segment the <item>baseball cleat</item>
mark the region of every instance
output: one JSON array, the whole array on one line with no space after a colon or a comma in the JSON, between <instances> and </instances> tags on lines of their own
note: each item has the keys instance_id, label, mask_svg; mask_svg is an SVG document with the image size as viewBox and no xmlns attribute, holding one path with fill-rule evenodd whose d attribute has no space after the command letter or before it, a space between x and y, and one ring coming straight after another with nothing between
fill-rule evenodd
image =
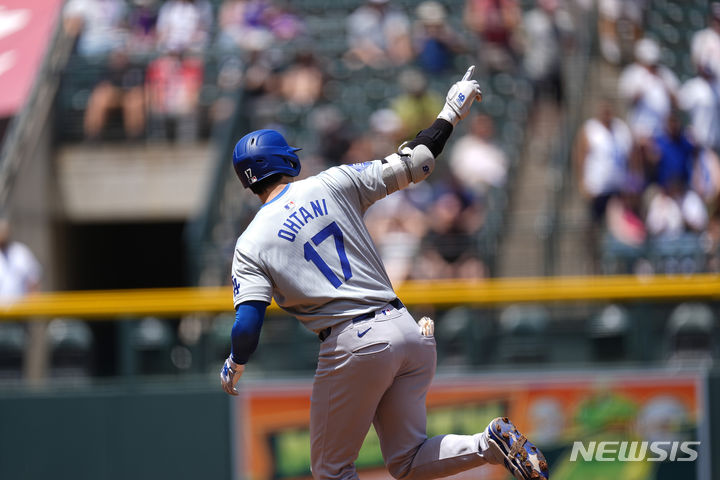
<instances>
[{"instance_id":1,"label":"baseball cleat","mask_svg":"<svg viewBox=\"0 0 720 480\"><path fill-rule=\"evenodd\" d=\"M490 422L486 430L490 450L494 450L492 455L501 458L506 468L519 480L540 480L549 478L548 465L543 453L523 435L518 430L512 422L506 417L499 417Z\"/></svg>"}]
</instances>

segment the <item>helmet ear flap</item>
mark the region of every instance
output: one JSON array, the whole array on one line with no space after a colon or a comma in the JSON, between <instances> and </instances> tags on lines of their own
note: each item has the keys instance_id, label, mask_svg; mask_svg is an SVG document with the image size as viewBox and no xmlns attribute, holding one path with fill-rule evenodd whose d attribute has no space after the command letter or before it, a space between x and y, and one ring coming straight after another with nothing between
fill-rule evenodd
<instances>
[{"instance_id":1,"label":"helmet ear flap","mask_svg":"<svg viewBox=\"0 0 720 480\"><path fill-rule=\"evenodd\" d=\"M302 150L301 148L293 147L289 147L288 151L290 155L289 157L286 157L286 161L288 161L291 167L291 168L296 169L299 171L300 165L300 163L297 155L296 152Z\"/></svg>"}]
</instances>

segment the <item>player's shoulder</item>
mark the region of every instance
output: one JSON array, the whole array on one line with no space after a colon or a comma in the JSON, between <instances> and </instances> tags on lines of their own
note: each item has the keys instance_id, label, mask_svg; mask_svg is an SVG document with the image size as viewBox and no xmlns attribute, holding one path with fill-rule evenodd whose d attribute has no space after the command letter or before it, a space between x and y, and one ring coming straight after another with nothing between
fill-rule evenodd
<instances>
[{"instance_id":1,"label":"player's shoulder","mask_svg":"<svg viewBox=\"0 0 720 480\"><path fill-rule=\"evenodd\" d=\"M253 253L261 250L260 246L264 238L266 238L271 226L270 209L263 207L255 214L255 216L239 235L236 241L235 249L241 251L248 253Z\"/></svg>"},{"instance_id":2,"label":"player's shoulder","mask_svg":"<svg viewBox=\"0 0 720 480\"><path fill-rule=\"evenodd\" d=\"M351 178L356 177L364 173L373 166L376 161L366 161L357 163L340 165L328 168L317 176L321 179L325 177L342 178L349 177Z\"/></svg>"}]
</instances>

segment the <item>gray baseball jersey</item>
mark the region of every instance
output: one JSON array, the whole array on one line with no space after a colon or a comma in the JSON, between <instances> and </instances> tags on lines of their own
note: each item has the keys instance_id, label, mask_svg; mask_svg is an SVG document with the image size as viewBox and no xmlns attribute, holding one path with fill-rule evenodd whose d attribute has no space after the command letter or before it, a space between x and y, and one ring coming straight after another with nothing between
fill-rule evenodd
<instances>
[{"instance_id":1,"label":"gray baseball jersey","mask_svg":"<svg viewBox=\"0 0 720 480\"><path fill-rule=\"evenodd\" d=\"M376 310L397 297L362 218L368 207L388 194L382 178L382 163L377 161L333 167L315 176L288 184L282 192L262 207L236 243L232 269L234 305L251 300L270 302L274 297L279 306L302 321L307 328L316 332L362 314Z\"/></svg>"},{"instance_id":2,"label":"gray baseball jersey","mask_svg":"<svg viewBox=\"0 0 720 480\"><path fill-rule=\"evenodd\" d=\"M487 460L479 450L480 435L442 435L427 439L425 397L435 370L435 339L422 335L416 322L405 308L397 309L389 304L396 296L362 218L368 207L388 193L382 178L382 162L374 161L331 168L313 177L287 184L282 192L263 205L236 244L232 272L234 305L250 300L269 301L273 297L280 306L317 332L329 326L334 328L321 345L311 400L310 428L312 474L317 479L358 478L353 463L372 422L375 426L388 469L394 477L410 480L427 480L452 474L485 464ZM372 312L371 316L359 322L357 316Z\"/></svg>"}]
</instances>

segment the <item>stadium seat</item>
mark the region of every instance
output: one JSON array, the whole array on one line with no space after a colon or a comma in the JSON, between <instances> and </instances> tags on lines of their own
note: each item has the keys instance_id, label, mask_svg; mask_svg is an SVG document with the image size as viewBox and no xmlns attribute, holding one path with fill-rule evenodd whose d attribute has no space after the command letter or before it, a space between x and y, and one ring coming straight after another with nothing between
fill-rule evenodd
<instances>
[{"instance_id":1,"label":"stadium seat","mask_svg":"<svg viewBox=\"0 0 720 480\"><path fill-rule=\"evenodd\" d=\"M677 365L703 363L711 362L713 356L717 351L716 340L717 327L716 317L711 308L705 304L697 303L685 303L676 307L671 314L666 327L666 336L669 349L669 362Z\"/></svg>"},{"instance_id":2,"label":"stadium seat","mask_svg":"<svg viewBox=\"0 0 720 480\"><path fill-rule=\"evenodd\" d=\"M629 333L630 324L628 312L625 308L618 305L609 305L591 318L588 324L588 335L590 339L593 357L593 360L602 362L627 360L627 351L628 345L627 337Z\"/></svg>"},{"instance_id":3,"label":"stadium seat","mask_svg":"<svg viewBox=\"0 0 720 480\"><path fill-rule=\"evenodd\" d=\"M499 318L500 336L497 343L497 359L502 363L534 363L546 361L548 357L547 345L548 347L547 331L550 317L546 308L541 305L511 305L502 311Z\"/></svg>"},{"instance_id":4,"label":"stadium seat","mask_svg":"<svg viewBox=\"0 0 720 480\"><path fill-rule=\"evenodd\" d=\"M174 336L171 328L167 322L154 317L147 317L135 323L132 338L132 346L136 360L137 373L142 374L157 374L168 373L172 371L172 364L170 360L170 352Z\"/></svg>"},{"instance_id":5,"label":"stadium seat","mask_svg":"<svg viewBox=\"0 0 720 480\"><path fill-rule=\"evenodd\" d=\"M435 324L435 336L437 340L438 350L438 359L445 367L452 367L468 363L468 353L473 350L473 340L470 334L472 324L475 320L471 315L470 309L466 307L457 307L447 311L436 319Z\"/></svg>"},{"instance_id":6,"label":"stadium seat","mask_svg":"<svg viewBox=\"0 0 720 480\"><path fill-rule=\"evenodd\" d=\"M24 348L25 348L26 336L25 325L18 323L14 323L4 322L0 324L0 380L14 379L16 380L20 379L22 375Z\"/></svg>"},{"instance_id":7,"label":"stadium seat","mask_svg":"<svg viewBox=\"0 0 720 480\"><path fill-rule=\"evenodd\" d=\"M47 338L51 356L50 363L51 377L84 377L91 374L91 357L93 345L92 332L86 323L77 319L55 318L49 324L47 328Z\"/></svg>"}]
</instances>

